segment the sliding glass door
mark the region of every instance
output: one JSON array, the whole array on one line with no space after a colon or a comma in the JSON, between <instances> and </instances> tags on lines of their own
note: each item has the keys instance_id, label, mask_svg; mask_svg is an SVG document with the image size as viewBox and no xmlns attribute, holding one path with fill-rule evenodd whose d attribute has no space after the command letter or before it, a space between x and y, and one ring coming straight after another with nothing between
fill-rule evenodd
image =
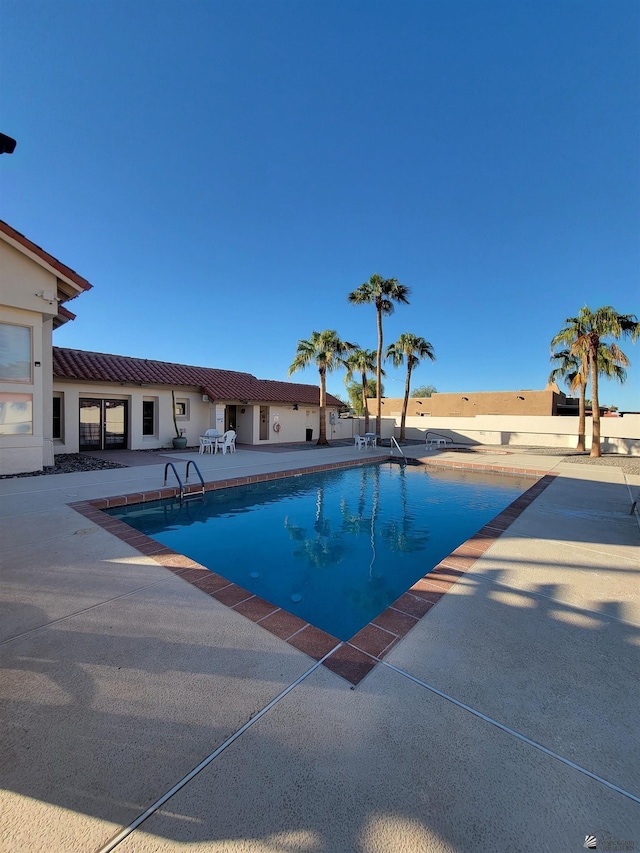
<instances>
[{"instance_id":1,"label":"sliding glass door","mask_svg":"<svg viewBox=\"0 0 640 853\"><path fill-rule=\"evenodd\" d=\"M80 451L93 450L127 449L128 400L112 400L81 398L79 402L80 410L80 426L79 447Z\"/></svg>"}]
</instances>

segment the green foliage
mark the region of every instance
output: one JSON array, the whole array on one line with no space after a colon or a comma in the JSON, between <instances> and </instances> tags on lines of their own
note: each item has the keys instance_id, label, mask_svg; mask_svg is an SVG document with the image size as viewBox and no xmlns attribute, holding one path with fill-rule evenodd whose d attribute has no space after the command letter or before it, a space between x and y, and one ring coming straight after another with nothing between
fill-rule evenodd
<instances>
[{"instance_id":1,"label":"green foliage","mask_svg":"<svg viewBox=\"0 0 640 853\"><path fill-rule=\"evenodd\" d=\"M425 386L419 386L414 389L411 393L411 398L420 398L431 397L433 393L437 393L437 388L432 385L427 385Z\"/></svg>"},{"instance_id":2,"label":"green foliage","mask_svg":"<svg viewBox=\"0 0 640 853\"><path fill-rule=\"evenodd\" d=\"M335 330L325 330L321 332L313 331L309 339L302 339L298 341L296 355L288 371L289 375L314 364L318 368L320 389L319 400L320 416L318 445L327 445L325 416L326 404L326 374L344 365L345 357L355 349L356 345L348 342L342 341Z\"/></svg>"},{"instance_id":3,"label":"green foliage","mask_svg":"<svg viewBox=\"0 0 640 853\"><path fill-rule=\"evenodd\" d=\"M360 382L352 381L346 384L346 390L348 395L350 407L356 415L361 416L364 414L364 405L362 397L362 386ZM376 395L376 380L373 378L367 380L367 396L374 399ZM384 385L383 387L383 395L384 393Z\"/></svg>"},{"instance_id":4,"label":"green foliage","mask_svg":"<svg viewBox=\"0 0 640 853\"><path fill-rule=\"evenodd\" d=\"M407 370L400 430L400 440L405 441L406 414L410 392L411 374L413 369L425 358L435 361L436 357L432 344L422 337L409 333L402 333L396 342L388 346L385 357L391 360L396 367L406 364Z\"/></svg>"},{"instance_id":5,"label":"green foliage","mask_svg":"<svg viewBox=\"0 0 640 853\"><path fill-rule=\"evenodd\" d=\"M176 403L174 390L172 389L171 393L172 397L172 406L173 420L176 436L178 438L182 437L178 426L176 414Z\"/></svg>"},{"instance_id":6,"label":"green foliage","mask_svg":"<svg viewBox=\"0 0 640 853\"><path fill-rule=\"evenodd\" d=\"M626 356L615 343L606 344L603 339L608 338L615 340L628 337L634 343L640 335L640 324L635 315L618 313L612 306L604 306L594 311L584 306L575 317L569 318L565 321L566 325L553 339L551 343L552 349L563 345L567 347L567 355L578 360L580 376L580 385L586 387L587 379L590 379L593 404L591 457L601 456L598 381L600 374L625 382L626 377L626 368L629 362ZM552 352L552 359L559 359L562 368L564 355L564 351L558 353ZM565 372L569 378L569 366Z\"/></svg>"},{"instance_id":7,"label":"green foliage","mask_svg":"<svg viewBox=\"0 0 640 853\"><path fill-rule=\"evenodd\" d=\"M348 295L348 301L354 304L373 304L376 308L378 344L377 342L376 367L377 393L378 400L377 407L377 422L379 425L381 418L383 339L383 331L382 316L392 314L394 310L394 302L409 304L410 289L398 282L396 278L384 279L376 272L370 279Z\"/></svg>"}]
</instances>

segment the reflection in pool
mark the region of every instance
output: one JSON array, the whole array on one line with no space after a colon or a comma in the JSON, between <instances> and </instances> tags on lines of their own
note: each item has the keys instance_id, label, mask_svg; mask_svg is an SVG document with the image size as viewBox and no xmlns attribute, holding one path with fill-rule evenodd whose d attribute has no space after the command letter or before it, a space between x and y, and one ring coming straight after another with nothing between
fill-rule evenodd
<instances>
[{"instance_id":1,"label":"reflection in pool","mask_svg":"<svg viewBox=\"0 0 640 853\"><path fill-rule=\"evenodd\" d=\"M208 492L203 501L180 504L177 500L159 501L109 510L112 515L241 586L343 640L347 640L451 552L520 495L530 483L515 478L460 472L443 472L423 467L382 463L287 478Z\"/></svg>"}]
</instances>

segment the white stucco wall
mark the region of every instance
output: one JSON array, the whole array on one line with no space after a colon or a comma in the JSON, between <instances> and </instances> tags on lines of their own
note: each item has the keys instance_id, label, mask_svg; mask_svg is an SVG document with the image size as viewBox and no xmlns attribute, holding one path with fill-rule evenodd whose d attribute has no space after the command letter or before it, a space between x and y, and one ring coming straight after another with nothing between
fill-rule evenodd
<instances>
[{"instance_id":1,"label":"white stucco wall","mask_svg":"<svg viewBox=\"0 0 640 853\"><path fill-rule=\"evenodd\" d=\"M172 414L172 403L171 390L163 386L130 386L111 383L83 383L54 379L53 390L63 396L63 438L54 442L55 453L77 453L79 449L79 398L115 400L126 400L128 404L128 449L138 450L170 447L175 432ZM188 446L197 446L200 435L211 426L211 403L203 402L201 391L179 388L175 390L176 401L187 401L188 415L178 419L178 428L186 434ZM143 409L143 400L153 400L155 404L155 434L147 436L142 435Z\"/></svg>"},{"instance_id":2,"label":"white stucco wall","mask_svg":"<svg viewBox=\"0 0 640 853\"><path fill-rule=\"evenodd\" d=\"M43 300L37 293L57 293L57 277L24 256L17 250L2 240L0 244L0 322L29 327L31 331L32 345L32 379L31 383L0 382L0 392L32 395L32 430L31 434L0 435L0 474L6 475L42 470L44 461L44 440L51 437L51 338L52 318L57 312L57 303Z\"/></svg>"},{"instance_id":3,"label":"white stucco wall","mask_svg":"<svg viewBox=\"0 0 640 853\"><path fill-rule=\"evenodd\" d=\"M526 416L492 416L486 415L473 418L415 417L406 418L406 439L425 439L427 432L433 432L456 441L491 445L514 446L565 447L573 450L577 445L578 417ZM626 415L622 417L601 417L602 451L607 452L617 452L630 455L640 455L640 415ZM586 419L586 446L590 449L591 437L591 418ZM399 437L400 417L395 418L395 436Z\"/></svg>"},{"instance_id":4,"label":"white stucco wall","mask_svg":"<svg viewBox=\"0 0 640 853\"><path fill-rule=\"evenodd\" d=\"M128 448L134 450L170 447L175 433L172 415L171 390L163 386L130 386L111 383L83 383L59 379L53 382L54 392L63 396L63 438L54 442L55 453L77 453L79 449L79 398L128 400ZM319 431L318 408L300 406L296 412L291 404L274 404L269 406L269 439L260 442L260 405L236 404L237 444L270 444L305 441L307 425L313 429L313 439L317 441ZM175 388L176 401L185 400L188 405L188 417L178 419L178 427L187 438L187 446L198 446L200 437L209 427L224 431L226 404L203 402L201 390ZM146 398L156 401L156 433L152 436L142 436L142 403ZM276 419L280 426L279 433L273 429ZM328 432L329 437L329 414L327 414Z\"/></svg>"}]
</instances>

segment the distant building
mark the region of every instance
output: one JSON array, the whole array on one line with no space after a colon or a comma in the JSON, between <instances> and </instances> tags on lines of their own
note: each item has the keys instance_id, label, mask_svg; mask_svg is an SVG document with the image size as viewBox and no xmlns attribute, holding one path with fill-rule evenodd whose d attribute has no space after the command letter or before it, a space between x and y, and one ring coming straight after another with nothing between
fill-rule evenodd
<instances>
[{"instance_id":1,"label":"distant building","mask_svg":"<svg viewBox=\"0 0 640 853\"><path fill-rule=\"evenodd\" d=\"M430 417L473 417L479 415L529 415L554 416L559 414L559 408L566 404L566 396L553 383L543 390L531 390L453 393L434 393L429 397L408 399L407 416ZM402 414L403 398L382 398L382 417L396 417ZM371 415L375 415L377 408L377 398L368 398L368 407Z\"/></svg>"}]
</instances>

